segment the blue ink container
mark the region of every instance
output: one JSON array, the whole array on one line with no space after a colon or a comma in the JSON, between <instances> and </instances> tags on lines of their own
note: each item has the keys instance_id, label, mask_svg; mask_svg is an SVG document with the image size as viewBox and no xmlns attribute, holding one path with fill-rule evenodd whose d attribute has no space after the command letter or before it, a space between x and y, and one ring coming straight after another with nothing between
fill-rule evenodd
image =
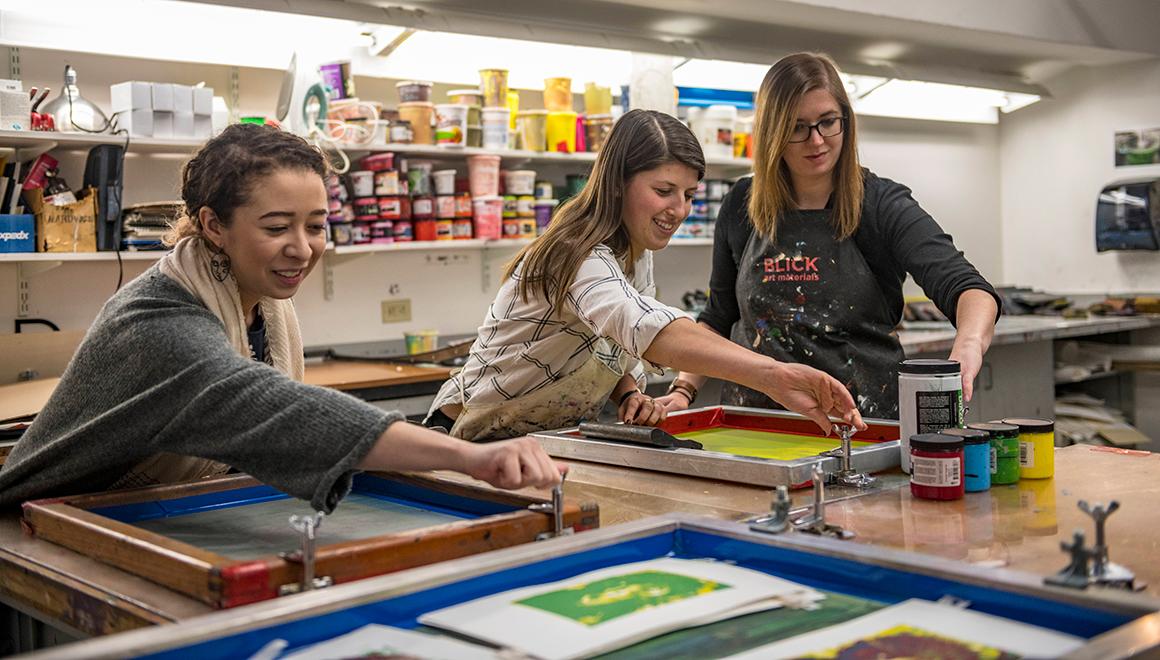
<instances>
[{"instance_id":1,"label":"blue ink container","mask_svg":"<svg viewBox=\"0 0 1160 660\"><path fill-rule=\"evenodd\" d=\"M977 492L989 490L991 483L991 455L990 434L982 430L967 428L950 428L939 432L943 434L961 437L964 442L964 491L969 492Z\"/></svg>"}]
</instances>

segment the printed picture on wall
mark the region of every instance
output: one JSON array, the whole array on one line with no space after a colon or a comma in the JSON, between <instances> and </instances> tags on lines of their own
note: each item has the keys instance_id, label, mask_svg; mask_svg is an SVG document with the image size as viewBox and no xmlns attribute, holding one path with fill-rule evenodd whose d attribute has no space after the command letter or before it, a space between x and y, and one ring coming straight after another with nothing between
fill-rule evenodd
<instances>
[{"instance_id":1,"label":"printed picture on wall","mask_svg":"<svg viewBox=\"0 0 1160 660\"><path fill-rule=\"evenodd\" d=\"M1115 167L1156 164L1160 163L1160 127L1135 130L1124 130L1115 132Z\"/></svg>"},{"instance_id":2,"label":"printed picture on wall","mask_svg":"<svg viewBox=\"0 0 1160 660\"><path fill-rule=\"evenodd\" d=\"M545 660L587 657L621 648L675 630L793 604L806 606L824 597L809 587L753 570L710 560L666 558L620 565L579 574L563 580L506 591L421 615L418 622L498 646L512 648Z\"/></svg>"}]
</instances>

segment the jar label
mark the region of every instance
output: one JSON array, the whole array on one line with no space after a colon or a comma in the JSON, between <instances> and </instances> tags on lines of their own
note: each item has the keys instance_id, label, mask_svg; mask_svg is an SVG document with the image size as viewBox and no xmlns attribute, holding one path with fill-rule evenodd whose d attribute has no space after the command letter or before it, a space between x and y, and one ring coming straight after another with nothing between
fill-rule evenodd
<instances>
[{"instance_id":1,"label":"jar label","mask_svg":"<svg viewBox=\"0 0 1160 660\"><path fill-rule=\"evenodd\" d=\"M920 391L915 393L917 430L918 434L936 433L948 428L953 428L961 425L962 417L961 390L951 390L949 391Z\"/></svg>"},{"instance_id":2,"label":"jar label","mask_svg":"<svg viewBox=\"0 0 1160 660\"><path fill-rule=\"evenodd\" d=\"M997 450L993 445L990 449L990 472L992 475L997 474L998 470L997 455Z\"/></svg>"},{"instance_id":3,"label":"jar label","mask_svg":"<svg viewBox=\"0 0 1160 660\"><path fill-rule=\"evenodd\" d=\"M1020 441L1019 446L1019 463L1021 468L1034 468L1034 443Z\"/></svg>"},{"instance_id":4,"label":"jar label","mask_svg":"<svg viewBox=\"0 0 1160 660\"><path fill-rule=\"evenodd\" d=\"M933 458L911 455L911 482L918 485L936 487L956 487L962 484L961 465L960 457L948 458Z\"/></svg>"}]
</instances>

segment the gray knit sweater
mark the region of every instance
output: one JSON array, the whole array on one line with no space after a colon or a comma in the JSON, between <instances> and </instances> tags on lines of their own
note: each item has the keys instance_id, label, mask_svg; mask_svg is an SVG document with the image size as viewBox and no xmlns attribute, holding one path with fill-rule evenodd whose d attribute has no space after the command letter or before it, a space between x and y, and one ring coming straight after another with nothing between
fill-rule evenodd
<instances>
[{"instance_id":1,"label":"gray knit sweater","mask_svg":"<svg viewBox=\"0 0 1160 660\"><path fill-rule=\"evenodd\" d=\"M386 413L351 396L332 390L298 383L268 365L242 357L230 347L222 323L201 302L153 266L108 300L78 349L51 398L0 469L0 507L38 497L95 492L107 488L145 458L162 452L206 458L225 463L293 496L310 501L316 509L330 512L349 491L356 466L389 425L404 418L398 413Z\"/></svg>"}]
</instances>

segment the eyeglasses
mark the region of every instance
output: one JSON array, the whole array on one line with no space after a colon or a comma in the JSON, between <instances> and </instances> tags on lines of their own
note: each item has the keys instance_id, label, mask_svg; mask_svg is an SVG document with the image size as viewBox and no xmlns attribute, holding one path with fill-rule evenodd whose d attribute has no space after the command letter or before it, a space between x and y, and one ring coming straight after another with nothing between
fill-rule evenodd
<instances>
[{"instance_id":1,"label":"eyeglasses","mask_svg":"<svg viewBox=\"0 0 1160 660\"><path fill-rule=\"evenodd\" d=\"M837 136L845 130L847 119L846 117L831 117L820 120L814 124L810 125L806 125L800 124L795 126L790 136L789 143L798 143L808 141L812 131L816 130L821 138Z\"/></svg>"}]
</instances>

